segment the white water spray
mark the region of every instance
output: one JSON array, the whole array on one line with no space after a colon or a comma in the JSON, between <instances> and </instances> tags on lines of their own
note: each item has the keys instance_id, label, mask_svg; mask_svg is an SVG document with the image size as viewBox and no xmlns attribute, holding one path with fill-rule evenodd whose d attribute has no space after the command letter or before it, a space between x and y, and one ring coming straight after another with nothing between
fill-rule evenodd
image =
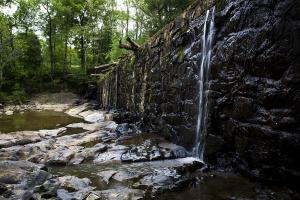
<instances>
[{"instance_id":1,"label":"white water spray","mask_svg":"<svg viewBox=\"0 0 300 200\"><path fill-rule=\"evenodd\" d=\"M209 74L212 47L212 43L214 34L214 24L215 8L213 8L209 29L207 32L207 28L208 20L210 14L210 10L207 11L203 28L202 43L202 53L201 51L202 59L201 64L199 72L199 105L196 134L196 141L195 146L193 152L194 156L195 156L203 160L203 156L205 143L204 137L205 138L206 125L207 111L207 88L208 72Z\"/></svg>"}]
</instances>

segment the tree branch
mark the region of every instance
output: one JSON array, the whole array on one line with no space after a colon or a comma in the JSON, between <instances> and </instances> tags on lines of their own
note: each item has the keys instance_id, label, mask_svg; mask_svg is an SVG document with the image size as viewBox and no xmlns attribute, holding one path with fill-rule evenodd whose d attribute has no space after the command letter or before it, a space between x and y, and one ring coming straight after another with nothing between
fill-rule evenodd
<instances>
[{"instance_id":1,"label":"tree branch","mask_svg":"<svg viewBox=\"0 0 300 200\"><path fill-rule=\"evenodd\" d=\"M134 51L132 52L137 52L140 47L137 43L132 40L131 38L127 37L128 44L123 44L121 39L119 42L119 48Z\"/></svg>"}]
</instances>

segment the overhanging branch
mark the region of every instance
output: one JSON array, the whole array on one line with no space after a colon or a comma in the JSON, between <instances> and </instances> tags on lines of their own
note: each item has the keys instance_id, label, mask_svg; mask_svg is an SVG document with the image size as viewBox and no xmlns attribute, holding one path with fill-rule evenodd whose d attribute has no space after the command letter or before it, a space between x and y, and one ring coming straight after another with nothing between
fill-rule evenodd
<instances>
[{"instance_id":1,"label":"overhanging branch","mask_svg":"<svg viewBox=\"0 0 300 200\"><path fill-rule=\"evenodd\" d=\"M140 46L129 37L126 38L128 39L126 39L128 43L129 44L123 44L121 39L119 42L119 48L123 49L130 50L136 53L140 47Z\"/></svg>"}]
</instances>

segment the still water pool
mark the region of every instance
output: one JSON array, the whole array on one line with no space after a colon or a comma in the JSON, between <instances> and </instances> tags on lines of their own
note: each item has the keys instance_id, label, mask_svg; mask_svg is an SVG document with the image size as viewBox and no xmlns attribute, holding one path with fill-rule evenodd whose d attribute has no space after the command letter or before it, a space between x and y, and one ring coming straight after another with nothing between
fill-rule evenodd
<instances>
[{"instance_id":1,"label":"still water pool","mask_svg":"<svg viewBox=\"0 0 300 200\"><path fill-rule=\"evenodd\" d=\"M69 124L83 122L83 119L78 118L74 117L68 115L63 112L60 112L48 110L44 110L42 111L27 111L23 113L19 112L12 115L0 115L0 132L3 133L9 133L19 131L35 131L43 129L53 129L63 127Z\"/></svg>"}]
</instances>

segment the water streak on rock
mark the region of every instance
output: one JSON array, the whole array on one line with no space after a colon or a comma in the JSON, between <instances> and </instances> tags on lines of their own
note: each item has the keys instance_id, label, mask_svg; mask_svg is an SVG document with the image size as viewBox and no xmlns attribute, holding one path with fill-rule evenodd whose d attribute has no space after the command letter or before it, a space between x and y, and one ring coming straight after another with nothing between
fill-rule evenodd
<instances>
[{"instance_id":1,"label":"water streak on rock","mask_svg":"<svg viewBox=\"0 0 300 200\"><path fill-rule=\"evenodd\" d=\"M210 13L210 10L207 11L203 28L202 45L202 53L201 51L202 59L201 64L199 72L199 109L197 122L196 137L195 146L193 152L194 156L195 156L203 160L203 156L205 143L204 137L205 138L206 123L207 109L207 86L206 84L208 79L208 74L210 67L211 54L212 48L212 44L214 33L214 22L215 8L213 8L210 23L209 29L207 32L207 26Z\"/></svg>"}]
</instances>

